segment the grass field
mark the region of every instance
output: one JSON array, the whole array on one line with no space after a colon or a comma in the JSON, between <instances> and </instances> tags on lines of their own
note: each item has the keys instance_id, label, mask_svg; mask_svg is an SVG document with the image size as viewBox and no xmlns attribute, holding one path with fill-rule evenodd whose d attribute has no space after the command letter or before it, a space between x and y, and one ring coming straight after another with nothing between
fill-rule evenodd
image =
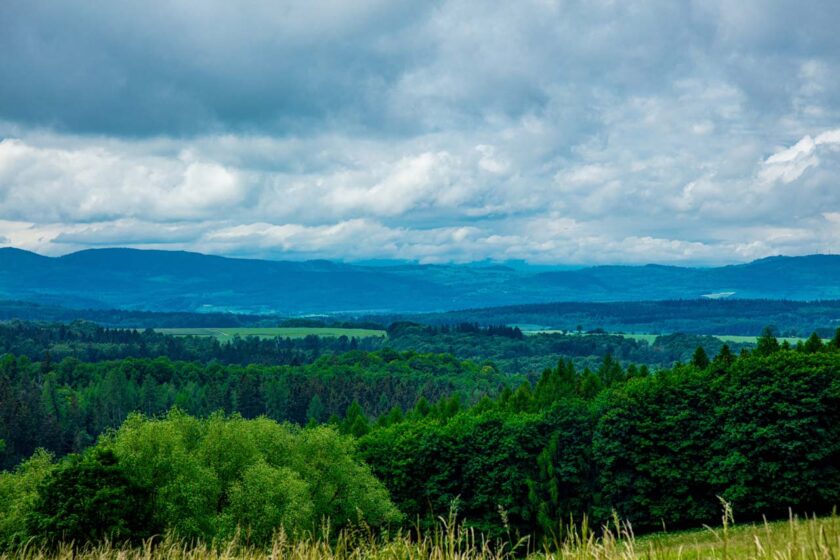
<instances>
[{"instance_id":1,"label":"grass field","mask_svg":"<svg viewBox=\"0 0 840 560\"><path fill-rule=\"evenodd\" d=\"M721 335L713 334L713 336L724 342L737 343L755 343L758 336ZM607 333L610 334L646 342L652 344L660 334L641 333ZM541 330L523 330L524 335L545 334L562 333L566 331L547 329ZM780 342L786 341L794 345L801 340L804 341L804 338L790 337L777 337ZM579 336L597 336L583 333ZM576 333L567 333L571 335Z\"/></svg>"},{"instance_id":2,"label":"grass field","mask_svg":"<svg viewBox=\"0 0 840 560\"><path fill-rule=\"evenodd\" d=\"M724 342L739 343L755 343L758 337L754 336L722 335L713 334L713 336ZM621 336L638 340L643 340L652 344L659 335L653 334L622 334ZM780 343L786 341L794 345L801 340L805 340L804 338L790 337L777 337Z\"/></svg>"},{"instance_id":3,"label":"grass field","mask_svg":"<svg viewBox=\"0 0 840 560\"><path fill-rule=\"evenodd\" d=\"M526 550L531 549L531 560L800 560L837 560L840 556L840 519L833 517L749 525L727 526L669 534L659 534L636 538L629 526L619 524L599 537L587 529L578 530L562 543L546 547L528 547L526 540L514 545L484 542L476 533L450 523L442 523L439 529L418 538L396 535L383 540L365 531L339 537L336 541L306 539L293 541L280 531L270 549L256 549L243 544L232 543L215 547L186 543L167 537L133 548L109 544L75 550L69 546L51 550L32 546L10 553L0 553L0 560L19 558L32 560L141 559L169 559L214 560L219 559L370 560L513 560L524 557Z\"/></svg>"},{"instance_id":4,"label":"grass field","mask_svg":"<svg viewBox=\"0 0 840 560\"><path fill-rule=\"evenodd\" d=\"M373 337L385 337L387 331L366 329L334 328L329 327L321 328L297 327L283 327L274 328L268 327L266 328L159 328L154 331L164 334L179 336L215 337L221 340L229 340L237 335L241 337L254 336L262 338L302 338L312 334L321 337L338 337L343 336L360 338Z\"/></svg>"}]
</instances>

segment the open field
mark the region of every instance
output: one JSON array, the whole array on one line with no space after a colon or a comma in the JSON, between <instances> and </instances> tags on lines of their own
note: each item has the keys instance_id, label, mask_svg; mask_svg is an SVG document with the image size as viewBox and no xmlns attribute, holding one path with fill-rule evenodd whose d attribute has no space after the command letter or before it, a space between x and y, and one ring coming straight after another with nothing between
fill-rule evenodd
<instances>
[{"instance_id":1,"label":"open field","mask_svg":"<svg viewBox=\"0 0 840 560\"><path fill-rule=\"evenodd\" d=\"M419 560L512 560L522 558L528 544L523 540L517 545L489 545L471 530L446 524L437 530L418 539L397 535L384 541L366 533L340 536L336 541L309 540L293 541L280 531L269 550L233 543L215 548L184 543L168 537L132 549L109 544L77 550L68 546L52 551L33 546L11 553L0 553L0 560L19 558L31 560L154 559L226 560L243 559L258 560L280 558L292 560L348 560L409 558ZM623 526L606 531L600 539L590 531L579 532L564 542L541 552L539 548L526 557L535 560L772 560L835 560L840 557L840 519L834 517L713 528L669 534L660 534L637 538L633 536L631 527Z\"/></svg>"},{"instance_id":2,"label":"open field","mask_svg":"<svg viewBox=\"0 0 840 560\"><path fill-rule=\"evenodd\" d=\"M762 559L766 558L793 559L836 559L840 550L840 517L833 517L802 520L797 519L770 523L746 524L648 536L636 539L625 539L625 550L631 542L634 552L624 555L609 555L604 558L637 558L694 560L709 559Z\"/></svg>"},{"instance_id":3,"label":"open field","mask_svg":"<svg viewBox=\"0 0 840 560\"><path fill-rule=\"evenodd\" d=\"M309 335L313 335L321 337L339 337L343 336L360 338L373 337L385 337L387 332L380 330L323 327L325 328L298 327L258 328L247 328L238 327L234 328L163 328L155 329L156 332L176 336L216 337L220 340L227 340L237 336L243 337L252 336L263 338L303 338Z\"/></svg>"},{"instance_id":4,"label":"open field","mask_svg":"<svg viewBox=\"0 0 840 560\"><path fill-rule=\"evenodd\" d=\"M707 336L713 336L724 342L733 343L755 343L758 337L754 336L724 335L711 334ZM653 344L657 337L661 336L660 334L642 333L606 333L611 335L620 336ZM523 330L524 335L547 334L555 334L560 333L575 334L577 333L551 329L531 330ZM794 337L776 337L781 342L786 341L794 345L800 341L804 341L804 338ZM585 333L584 333L579 336L599 336Z\"/></svg>"},{"instance_id":5,"label":"open field","mask_svg":"<svg viewBox=\"0 0 840 560\"><path fill-rule=\"evenodd\" d=\"M724 342L733 343L756 343L758 336L721 335L713 334L709 336L713 336ZM655 334L619 334L622 336L633 339L646 341L652 344L659 335ZM792 337L776 337L781 342L785 341L795 345L797 342L806 340L804 338Z\"/></svg>"}]
</instances>

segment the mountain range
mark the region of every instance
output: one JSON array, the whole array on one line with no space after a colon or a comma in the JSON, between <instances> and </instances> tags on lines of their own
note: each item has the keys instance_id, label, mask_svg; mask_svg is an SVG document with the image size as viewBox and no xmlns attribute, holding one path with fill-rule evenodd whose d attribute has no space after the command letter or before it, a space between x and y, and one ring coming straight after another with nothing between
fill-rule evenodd
<instances>
[{"instance_id":1,"label":"mountain range","mask_svg":"<svg viewBox=\"0 0 840 560\"><path fill-rule=\"evenodd\" d=\"M298 314L423 312L532 303L573 301L588 302L643 301L708 298L815 300L840 299L840 255L815 255L796 257L770 257L744 264L703 268L655 265L635 266L598 266L575 269L548 270L500 265L437 265L399 264L376 266L324 261L278 261L231 258L186 252L125 249L90 249L54 258L14 248L0 248L0 298L54 304L78 308L113 308L138 310Z\"/></svg>"}]
</instances>

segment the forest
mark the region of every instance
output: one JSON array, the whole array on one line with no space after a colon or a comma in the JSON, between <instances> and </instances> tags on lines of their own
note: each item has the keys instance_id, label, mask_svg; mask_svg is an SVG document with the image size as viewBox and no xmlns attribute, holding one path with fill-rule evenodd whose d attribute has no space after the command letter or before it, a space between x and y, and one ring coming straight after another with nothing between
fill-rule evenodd
<instances>
[{"instance_id":1,"label":"forest","mask_svg":"<svg viewBox=\"0 0 840 560\"><path fill-rule=\"evenodd\" d=\"M301 365L311 363L323 355L358 350L374 351L386 348L424 353L447 353L463 360L494 362L500 370L510 373L538 372L554 363L559 355L574 359L578 367L595 367L608 354L619 361L656 366L669 366L677 361L688 361L697 346L702 346L708 354L716 354L724 342L714 336L677 333L658 337L651 342L597 331L581 336L577 333L543 333L525 336L519 328L466 322L438 326L407 322L392 323L387 330L387 337L330 337L310 335L299 338L236 336L221 341L213 337L185 336L170 336L148 329L105 328L91 322L55 323L12 321L0 324L0 352L41 360L47 356L54 362L69 357L88 362L134 358L166 357L173 360L206 363L213 361L229 364ZM730 342L730 349L737 351L753 344ZM311 321L288 321L282 324L322 325ZM372 323L343 323L350 326L372 326Z\"/></svg>"},{"instance_id":2,"label":"forest","mask_svg":"<svg viewBox=\"0 0 840 560\"><path fill-rule=\"evenodd\" d=\"M740 521L783 518L790 509L801 514L828 514L840 499L840 332L826 344L817 335L793 347L776 339L768 328L753 348L734 353L724 344L714 356L697 346L689 361L657 368L618 361L606 353L597 368L577 368L573 359L558 356L553 366L532 377L506 373L493 364L459 360L451 355L389 349L327 353L304 365L225 364L176 361L168 357L84 361L68 356L59 361L6 354L0 362L0 435L5 471L0 477L0 546L10 551L31 539L46 546L68 542L136 541L167 531L179 538L222 542L243 529L250 544L266 546L279 525L291 532L333 538L339 531L361 525L376 531L429 530L452 510L466 525L493 539L525 534L540 542L558 538L569 519L586 519L596 527L618 514L640 532L695 527L720 520L720 497L730 503ZM517 340L515 331L472 333L492 339Z\"/></svg>"}]
</instances>

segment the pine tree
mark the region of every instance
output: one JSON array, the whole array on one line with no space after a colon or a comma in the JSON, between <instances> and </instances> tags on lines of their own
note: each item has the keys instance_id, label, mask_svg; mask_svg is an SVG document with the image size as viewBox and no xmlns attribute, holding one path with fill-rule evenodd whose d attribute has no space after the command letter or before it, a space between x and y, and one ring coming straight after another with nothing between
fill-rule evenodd
<instances>
[{"instance_id":1,"label":"pine tree","mask_svg":"<svg viewBox=\"0 0 840 560\"><path fill-rule=\"evenodd\" d=\"M696 367L701 370L707 368L710 363L709 359L703 347L702 346L698 346L695 351L692 358L691 363Z\"/></svg>"},{"instance_id":2,"label":"pine tree","mask_svg":"<svg viewBox=\"0 0 840 560\"><path fill-rule=\"evenodd\" d=\"M735 357L732 353L728 344L723 344L718 354L714 360L714 364L722 368L725 368L732 364L735 360Z\"/></svg>"},{"instance_id":3,"label":"pine tree","mask_svg":"<svg viewBox=\"0 0 840 560\"><path fill-rule=\"evenodd\" d=\"M319 395L315 394L310 400L306 411L307 423L318 423L323 419L325 412L325 408Z\"/></svg>"},{"instance_id":4,"label":"pine tree","mask_svg":"<svg viewBox=\"0 0 840 560\"><path fill-rule=\"evenodd\" d=\"M780 350L780 347L777 339L774 334L772 327L768 326L763 329L762 334L758 337L755 352L757 355L764 356L768 356Z\"/></svg>"},{"instance_id":5,"label":"pine tree","mask_svg":"<svg viewBox=\"0 0 840 560\"><path fill-rule=\"evenodd\" d=\"M823 351L825 348L822 340L816 332L813 332L804 344L804 351L807 353L815 353Z\"/></svg>"}]
</instances>

